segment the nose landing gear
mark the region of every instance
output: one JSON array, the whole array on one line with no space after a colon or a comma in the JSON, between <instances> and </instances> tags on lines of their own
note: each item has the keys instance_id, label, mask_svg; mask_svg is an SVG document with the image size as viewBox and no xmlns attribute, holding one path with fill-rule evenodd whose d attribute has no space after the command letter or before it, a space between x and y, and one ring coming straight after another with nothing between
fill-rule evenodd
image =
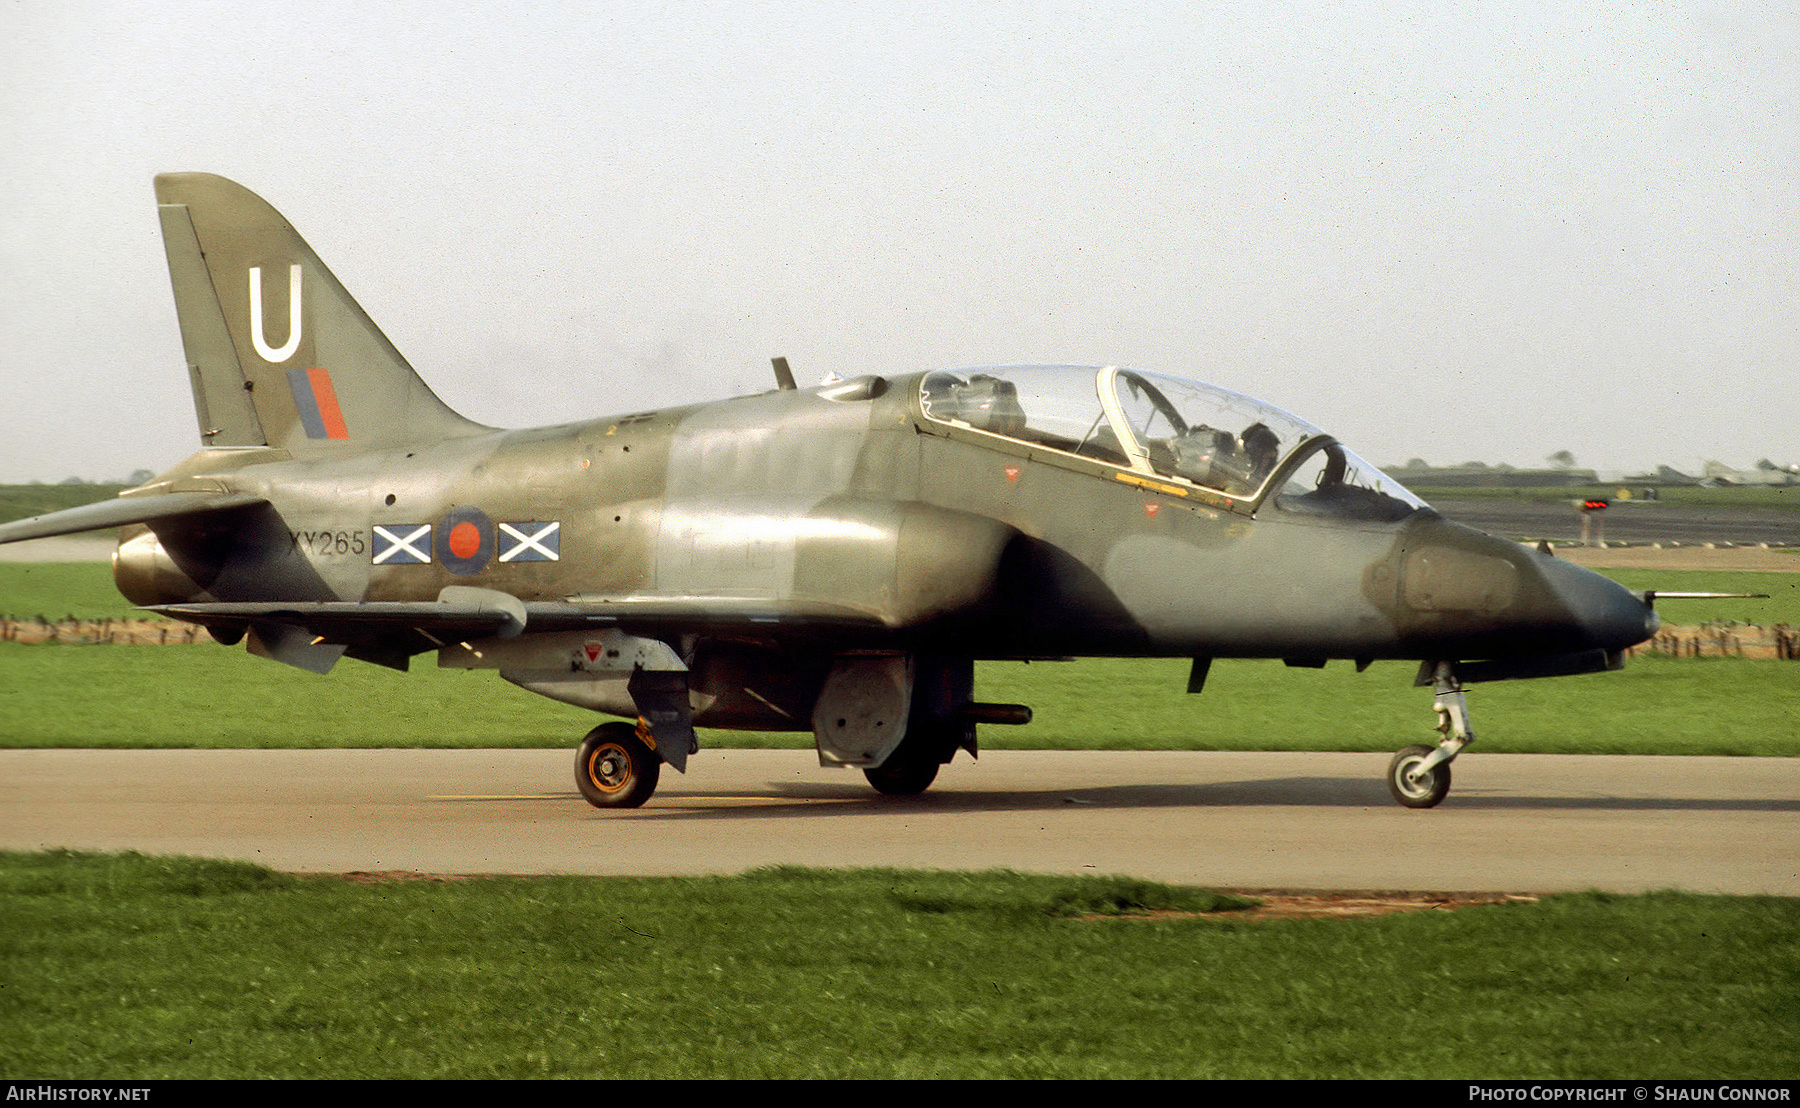
<instances>
[{"instance_id":1,"label":"nose landing gear","mask_svg":"<svg viewBox=\"0 0 1800 1108\"><path fill-rule=\"evenodd\" d=\"M1438 718L1437 730L1445 736L1435 747L1420 745L1409 746L1396 753L1388 768L1387 783L1394 800L1405 807L1421 809L1434 807L1444 799L1451 785L1450 763L1475 737L1469 723L1468 710L1462 684L1451 662L1426 663L1421 669L1419 684L1425 684L1428 678L1434 689L1434 709Z\"/></svg>"}]
</instances>

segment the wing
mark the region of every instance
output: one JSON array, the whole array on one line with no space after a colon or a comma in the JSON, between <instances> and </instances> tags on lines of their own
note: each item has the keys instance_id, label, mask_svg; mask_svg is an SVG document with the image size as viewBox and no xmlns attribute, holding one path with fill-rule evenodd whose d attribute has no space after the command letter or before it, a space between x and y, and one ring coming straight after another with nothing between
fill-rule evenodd
<instances>
[{"instance_id":1,"label":"wing","mask_svg":"<svg viewBox=\"0 0 1800 1108\"><path fill-rule=\"evenodd\" d=\"M889 627L873 613L834 605L738 597L580 596L562 601L526 603L504 593L479 588L450 587L434 602L200 602L153 606L146 610L206 626L219 641L234 642L250 632L253 652L316 672L326 672L341 654L405 670L410 655L488 637L508 638L541 633L618 629L637 636L663 638L686 635L749 639L779 635L784 640L844 641Z\"/></svg>"}]
</instances>

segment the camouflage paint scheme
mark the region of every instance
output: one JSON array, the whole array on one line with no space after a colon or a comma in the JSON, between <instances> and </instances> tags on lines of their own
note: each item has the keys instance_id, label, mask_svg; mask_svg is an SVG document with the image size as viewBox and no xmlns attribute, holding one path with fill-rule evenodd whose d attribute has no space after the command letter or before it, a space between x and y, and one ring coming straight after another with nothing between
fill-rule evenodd
<instances>
[{"instance_id":1,"label":"camouflage paint scheme","mask_svg":"<svg viewBox=\"0 0 1800 1108\"><path fill-rule=\"evenodd\" d=\"M1191 382L1110 367L995 367L847 381L538 429L501 431L465 420L437 398L282 217L256 195L216 175L173 174L155 183L204 449L120 500L0 526L0 542L122 525L115 580L131 601L206 626L217 639L323 674L342 656L405 669L411 656L436 650L440 666L492 668L528 690L640 722L595 729L576 774L594 804L642 804L663 761L683 769L695 726L814 732L823 762L862 767L883 792L919 792L959 747L974 752L976 722L1023 722L1028 710L974 701L973 659L1097 656L1193 657L1195 692L1212 657L1281 657L1298 666L1338 659L1419 659L1437 678L1447 749L1413 784L1442 771L1467 737L1457 671L1467 680L1607 669L1657 624L1645 600L1563 560L1446 521L1328 436L1271 406ZM1242 432L1191 421L1195 403L1253 420ZM1072 414L1096 413L1086 438Z\"/></svg>"}]
</instances>

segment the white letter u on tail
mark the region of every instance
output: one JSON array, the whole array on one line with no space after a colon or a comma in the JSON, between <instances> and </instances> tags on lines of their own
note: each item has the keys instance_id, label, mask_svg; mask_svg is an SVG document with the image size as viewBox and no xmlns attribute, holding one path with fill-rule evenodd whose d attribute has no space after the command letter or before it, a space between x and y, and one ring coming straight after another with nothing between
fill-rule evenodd
<instances>
[{"instance_id":1,"label":"white letter u on tail","mask_svg":"<svg viewBox=\"0 0 1800 1108\"><path fill-rule=\"evenodd\" d=\"M262 267L250 267L249 274L250 327L252 341L257 354L269 363L281 363L292 357L301 342L302 330L302 267L298 264L292 264L289 273L289 317L290 333L284 345L277 349L270 346L264 336L262 285Z\"/></svg>"}]
</instances>

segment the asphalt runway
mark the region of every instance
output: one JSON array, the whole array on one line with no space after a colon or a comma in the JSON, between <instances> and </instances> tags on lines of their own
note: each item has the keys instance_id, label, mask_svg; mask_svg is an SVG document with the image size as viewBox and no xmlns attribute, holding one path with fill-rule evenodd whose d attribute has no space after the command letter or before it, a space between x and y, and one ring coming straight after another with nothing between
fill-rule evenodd
<instances>
[{"instance_id":1,"label":"asphalt runway","mask_svg":"<svg viewBox=\"0 0 1800 1108\"><path fill-rule=\"evenodd\" d=\"M1614 542L1703 544L1712 543L1800 545L1800 514L1772 509L1686 507L1636 500L1615 502L1596 517L1594 537ZM1533 503L1518 500L1432 500L1432 506L1447 518L1504 537L1525 541L1581 541L1582 535L1581 514L1569 503ZM1796 500L1800 502L1800 489L1794 489Z\"/></svg>"},{"instance_id":2,"label":"asphalt runway","mask_svg":"<svg viewBox=\"0 0 1800 1108\"><path fill-rule=\"evenodd\" d=\"M1044 873L1124 874L1212 888L1535 893L1586 889L1800 895L1800 759L1466 754L1455 766L1455 787L1440 808L1413 812L1391 803L1383 784L1387 754L997 751L947 766L930 793L909 799L879 798L855 772L822 768L809 751L702 751L684 776L667 771L657 796L635 812L593 810L574 791L570 750L296 750L290 751L0 750L0 848L20 850L64 848L241 858L294 872L401 871L448 874L730 874L761 866L995 868Z\"/></svg>"}]
</instances>

